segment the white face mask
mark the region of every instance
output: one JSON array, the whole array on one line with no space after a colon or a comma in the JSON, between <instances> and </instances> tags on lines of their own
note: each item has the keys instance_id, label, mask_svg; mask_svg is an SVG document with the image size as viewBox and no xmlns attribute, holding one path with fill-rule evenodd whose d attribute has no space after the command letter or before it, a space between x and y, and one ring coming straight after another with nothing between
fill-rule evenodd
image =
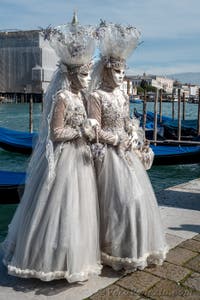
<instances>
[{"instance_id":1,"label":"white face mask","mask_svg":"<svg viewBox=\"0 0 200 300\"><path fill-rule=\"evenodd\" d=\"M113 79L113 80L117 86L120 86L123 82L123 81L125 74L124 69L119 70L115 69L112 68L111 71Z\"/></svg>"},{"instance_id":2,"label":"white face mask","mask_svg":"<svg viewBox=\"0 0 200 300\"><path fill-rule=\"evenodd\" d=\"M80 74L78 71L77 77L82 88L84 88L88 87L89 83L91 79L90 74L88 73L84 73L80 72Z\"/></svg>"}]
</instances>

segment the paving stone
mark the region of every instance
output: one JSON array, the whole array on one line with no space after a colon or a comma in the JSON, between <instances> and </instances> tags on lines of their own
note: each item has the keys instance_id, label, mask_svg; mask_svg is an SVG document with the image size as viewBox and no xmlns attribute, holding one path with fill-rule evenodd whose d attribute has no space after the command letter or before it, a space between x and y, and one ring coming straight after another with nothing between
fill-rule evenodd
<instances>
[{"instance_id":1,"label":"paving stone","mask_svg":"<svg viewBox=\"0 0 200 300\"><path fill-rule=\"evenodd\" d=\"M113 284L102 290L101 290L89 298L91 300L139 300L140 296L135 293L125 289L121 287L114 284Z\"/></svg>"},{"instance_id":2,"label":"paving stone","mask_svg":"<svg viewBox=\"0 0 200 300\"><path fill-rule=\"evenodd\" d=\"M200 272L200 255L197 256L186 263L185 262L184 267L186 267L198 272Z\"/></svg>"},{"instance_id":3,"label":"paving stone","mask_svg":"<svg viewBox=\"0 0 200 300\"><path fill-rule=\"evenodd\" d=\"M147 290L160 280L161 279L149 273L147 273L143 271L137 271L128 276L124 277L118 281L117 282L116 284L121 286L129 290L133 291L137 293L142 293L146 290Z\"/></svg>"},{"instance_id":4,"label":"paving stone","mask_svg":"<svg viewBox=\"0 0 200 300\"><path fill-rule=\"evenodd\" d=\"M186 240L184 239L183 238L173 234L166 233L166 236L165 234L167 244L169 247L171 249L175 247L182 242Z\"/></svg>"},{"instance_id":5,"label":"paving stone","mask_svg":"<svg viewBox=\"0 0 200 300\"><path fill-rule=\"evenodd\" d=\"M195 240L200 241L200 234L196 235L192 238Z\"/></svg>"},{"instance_id":6,"label":"paving stone","mask_svg":"<svg viewBox=\"0 0 200 300\"><path fill-rule=\"evenodd\" d=\"M181 265L189 260L194 257L197 256L197 253L187 249L185 248L177 247L169 251L169 252L166 259L167 261L173 263L177 265Z\"/></svg>"},{"instance_id":7,"label":"paving stone","mask_svg":"<svg viewBox=\"0 0 200 300\"><path fill-rule=\"evenodd\" d=\"M190 277L188 277L186 281L183 284L195 290L200 291L200 274L198 273L192 273ZM200 299L200 294L199 297Z\"/></svg>"},{"instance_id":8,"label":"paving stone","mask_svg":"<svg viewBox=\"0 0 200 300\"><path fill-rule=\"evenodd\" d=\"M187 240L183 242L180 244L179 243L179 247L187 248L188 249L193 251L200 252L200 241L195 240L193 239L189 239L191 240Z\"/></svg>"},{"instance_id":9,"label":"paving stone","mask_svg":"<svg viewBox=\"0 0 200 300\"><path fill-rule=\"evenodd\" d=\"M145 295L151 298L151 299L168 300L168 299L173 300L184 299L190 300L188 299L195 300L199 300L200 294L196 293L196 294L192 291L185 287L184 287L177 283L173 281L171 281L167 279L164 279L160 281L154 286L149 290L145 292ZM190 298L191 296L195 298Z\"/></svg>"},{"instance_id":10,"label":"paving stone","mask_svg":"<svg viewBox=\"0 0 200 300\"><path fill-rule=\"evenodd\" d=\"M183 279L184 277L190 273L190 270L187 269L181 266L179 266L166 262L164 262L162 266L158 266L144 269L146 270L146 271L163 278L170 279L170 280L179 281Z\"/></svg>"}]
</instances>

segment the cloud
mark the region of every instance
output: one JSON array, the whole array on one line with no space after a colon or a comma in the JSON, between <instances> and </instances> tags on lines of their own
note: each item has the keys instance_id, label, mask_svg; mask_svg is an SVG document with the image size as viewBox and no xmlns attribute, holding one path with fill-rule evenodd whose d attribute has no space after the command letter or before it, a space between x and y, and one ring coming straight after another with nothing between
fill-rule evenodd
<instances>
[{"instance_id":1,"label":"cloud","mask_svg":"<svg viewBox=\"0 0 200 300\"><path fill-rule=\"evenodd\" d=\"M26 0L1 0L1 11L7 12L9 15L12 11L13 18L8 18L3 20L5 27L5 21L9 27L15 22L18 23L18 18L23 16L23 22L20 24L26 28L30 28L30 23L39 25L56 24L62 23L70 20L73 10L77 8L81 21L84 23L91 23L96 24L100 18L115 22L133 24L143 32L144 37L176 37L180 35L188 34L196 32L200 32L200 25L199 18L200 4L199 0L142 0L129 0L125 1L107 0L87 0L83 1L79 0L68 1L64 0L57 1L49 0L35 0L30 2ZM25 11L28 15L24 17L23 15ZM0 16L4 16L2 12Z\"/></svg>"},{"instance_id":2,"label":"cloud","mask_svg":"<svg viewBox=\"0 0 200 300\"><path fill-rule=\"evenodd\" d=\"M34 0L30 1L24 0L1 0L0 23L1 29L8 28L31 29L36 29L40 26L45 27L50 24L54 26L68 22L72 19L73 10L76 9L81 23L86 24L97 24L101 18L109 21L126 24L132 24L141 30L144 44L140 46L128 61L130 68L139 71L152 71L164 73L173 71L188 71L199 70L200 61L199 57L200 49L200 23L199 18L200 4L200 0L128 0L124 1L108 0L61 0L57 1L53 0Z\"/></svg>"},{"instance_id":3,"label":"cloud","mask_svg":"<svg viewBox=\"0 0 200 300\"><path fill-rule=\"evenodd\" d=\"M130 68L126 70L126 73L130 75L130 74L134 74L134 75L138 74L142 74L144 73L148 74L165 75L179 73L184 73L188 70L190 72L199 72L200 68L200 64L175 64L167 66L166 65L162 65L158 66L153 64L151 65L142 65L135 67Z\"/></svg>"}]
</instances>

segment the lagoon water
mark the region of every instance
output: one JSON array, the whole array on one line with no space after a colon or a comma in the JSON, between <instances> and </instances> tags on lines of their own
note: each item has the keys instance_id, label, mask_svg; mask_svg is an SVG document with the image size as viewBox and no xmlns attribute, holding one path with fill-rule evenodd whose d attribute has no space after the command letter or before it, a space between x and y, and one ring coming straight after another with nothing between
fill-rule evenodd
<instances>
[{"instance_id":1,"label":"lagoon water","mask_svg":"<svg viewBox=\"0 0 200 300\"><path fill-rule=\"evenodd\" d=\"M179 184L200 177L200 164L194 164L192 165L159 166L154 166L148 172L155 191L157 191L170 186ZM24 131L28 131L29 125L29 104L0 104L0 127L4 127L16 130ZM5 151L0 148L0 170L19 171L25 171L29 160L29 156L12 153ZM0 205L0 241L4 240L7 230L7 226L11 219L16 208L16 205ZM197 104L186 103L186 119L197 119ZM34 130L37 131L39 127L41 112L41 104L34 104ZM171 104L163 102L163 115L170 116L171 118ZM135 107L140 113L142 110L142 104L131 104L131 110ZM154 103L148 101L147 106L147 111L153 111ZM177 115L177 103L175 103L175 111Z\"/></svg>"}]
</instances>

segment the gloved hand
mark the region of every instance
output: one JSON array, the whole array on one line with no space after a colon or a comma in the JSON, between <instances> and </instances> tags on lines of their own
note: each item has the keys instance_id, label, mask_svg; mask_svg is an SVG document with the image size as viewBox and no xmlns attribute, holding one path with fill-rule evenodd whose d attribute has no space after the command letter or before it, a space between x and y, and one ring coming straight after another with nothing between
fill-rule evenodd
<instances>
[{"instance_id":1,"label":"gloved hand","mask_svg":"<svg viewBox=\"0 0 200 300\"><path fill-rule=\"evenodd\" d=\"M93 128L95 128L99 126L99 123L96 119L88 118L87 121Z\"/></svg>"},{"instance_id":2,"label":"gloved hand","mask_svg":"<svg viewBox=\"0 0 200 300\"><path fill-rule=\"evenodd\" d=\"M118 151L118 152L122 152L126 151L130 148L131 144L131 138L129 137L123 137L125 138L121 138L119 143L117 147Z\"/></svg>"},{"instance_id":3,"label":"gloved hand","mask_svg":"<svg viewBox=\"0 0 200 300\"><path fill-rule=\"evenodd\" d=\"M83 135L89 139L90 141L94 139L95 139L96 135L96 129L99 125L98 121L95 119L87 119L83 122L82 127L82 131Z\"/></svg>"}]
</instances>

